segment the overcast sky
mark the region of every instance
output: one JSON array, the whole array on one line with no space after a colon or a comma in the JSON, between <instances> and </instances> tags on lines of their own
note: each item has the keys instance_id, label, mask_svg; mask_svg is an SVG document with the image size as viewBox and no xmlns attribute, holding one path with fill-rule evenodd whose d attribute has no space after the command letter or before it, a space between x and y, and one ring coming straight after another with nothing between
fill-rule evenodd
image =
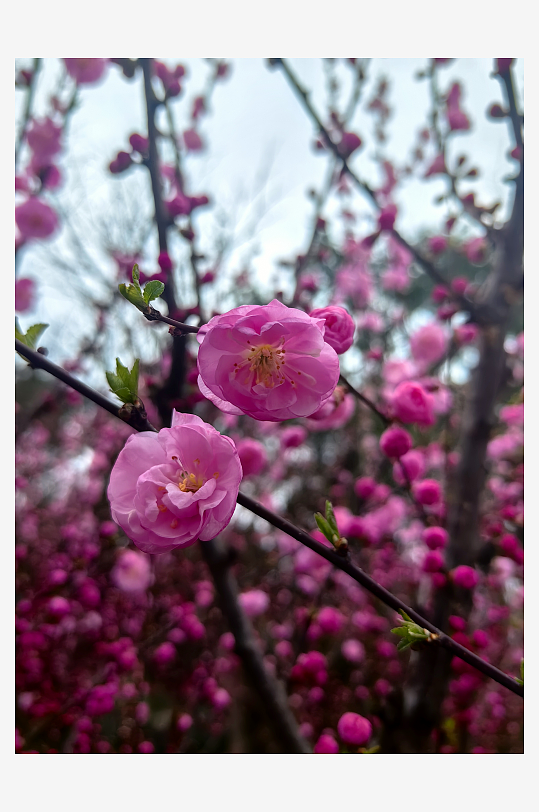
<instances>
[{"instance_id":1,"label":"overcast sky","mask_svg":"<svg viewBox=\"0 0 539 812\"><path fill-rule=\"evenodd\" d=\"M231 59L231 76L214 88L210 114L203 118L199 130L208 147L204 152L189 156L185 164L191 194L208 194L214 206L196 215L204 247L204 230L210 230L216 211L226 212L234 226L251 227L252 240L247 244L239 238L236 250L228 257L228 268L239 271L247 250L255 244L258 252L252 264L266 281L276 273L278 259L291 258L305 249L313 205L305 193L311 187L320 188L328 160L312 149L314 129L280 70L270 71L263 59ZM109 174L106 167L119 149L126 149L128 136L135 131L146 133L141 79L127 81L116 66L110 65L102 83L82 88L80 107L70 119L66 153L62 160L65 177L62 199L70 198L72 184L84 184L84 195L74 192L82 209L87 206L96 211L110 200L111 185L125 182ZM506 203L510 187L499 182L515 168L506 155L512 144L507 124L486 120L485 112L492 102L502 102L500 83L490 76L492 59L460 59L439 72L442 91L459 79L464 87L462 106L472 120L472 132L453 137L453 155L465 152L481 172L473 187L481 204L488 205L503 196ZM386 74L391 85L389 100L395 112L388 128L387 157L402 165L409 156L418 130L425 124L428 107L428 85L413 78L428 61L423 59L372 59L368 68L370 80L364 98L371 96L376 76ZM447 209L432 202L446 187L442 180L431 179L427 182L411 181L396 195L399 208L398 228L411 240L426 226L435 231L447 217ZM173 103L178 130L188 127L192 99L202 91L209 68L203 59L170 59L169 65L181 61L186 70L183 94ZM290 59L289 63L311 95L314 105L322 114L327 105L326 82L321 59ZM363 178L375 183L380 180L372 156L375 147L370 135L372 120L360 107L350 127L364 139L365 146L350 162ZM36 114L43 115L62 68L60 60L45 58L36 98ZM47 322L64 306L61 293L43 285L36 317ZM22 258L21 275L34 275L41 262L39 253L29 247ZM523 87L523 61L518 59L515 70L520 91ZM370 205L354 194L354 209L367 212ZM137 190L145 181L130 181ZM17 110L24 95L18 90Z\"/></svg>"}]
</instances>

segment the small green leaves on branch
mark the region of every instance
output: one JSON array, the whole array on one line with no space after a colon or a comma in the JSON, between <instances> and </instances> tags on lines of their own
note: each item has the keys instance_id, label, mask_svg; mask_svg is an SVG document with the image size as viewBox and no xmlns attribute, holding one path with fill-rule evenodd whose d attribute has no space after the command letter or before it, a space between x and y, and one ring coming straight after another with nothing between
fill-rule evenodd
<instances>
[{"instance_id":1,"label":"small green leaves on branch","mask_svg":"<svg viewBox=\"0 0 539 812\"><path fill-rule=\"evenodd\" d=\"M340 553L346 554L348 550L348 541L340 535L331 501L326 500L325 507L325 517L320 513L315 513L315 519L319 529L325 537L335 548Z\"/></svg>"},{"instance_id":2,"label":"small green leaves on branch","mask_svg":"<svg viewBox=\"0 0 539 812\"><path fill-rule=\"evenodd\" d=\"M150 280L142 290L139 282L140 276L138 265L134 264L132 271L132 278L133 284L127 285L123 283L118 286L119 292L133 305L143 312L147 310L153 300L161 296L165 287L164 283L158 280Z\"/></svg>"},{"instance_id":3,"label":"small green leaves on branch","mask_svg":"<svg viewBox=\"0 0 539 812\"><path fill-rule=\"evenodd\" d=\"M523 686L524 684L524 659L521 660L520 669L520 678L515 678L515 681L519 684Z\"/></svg>"},{"instance_id":4,"label":"small green leaves on branch","mask_svg":"<svg viewBox=\"0 0 539 812\"><path fill-rule=\"evenodd\" d=\"M118 357L116 360L116 373L106 371L106 375L111 391L124 403L137 404L138 398L139 359L136 359L131 372L127 367L123 366Z\"/></svg>"},{"instance_id":5,"label":"small green leaves on branch","mask_svg":"<svg viewBox=\"0 0 539 812\"><path fill-rule=\"evenodd\" d=\"M403 619L403 623L401 626L391 629L391 632L402 638L397 645L397 650L402 651L410 647L415 647L416 643L429 642L438 638L439 635L431 632L426 629L421 627L416 623L401 609L399 613Z\"/></svg>"},{"instance_id":6,"label":"small green leaves on branch","mask_svg":"<svg viewBox=\"0 0 539 812\"><path fill-rule=\"evenodd\" d=\"M37 345L39 339L45 330L50 325L41 323L35 324L28 328L26 334L22 332L17 317L15 319L15 328L16 338L32 350L37 350L36 344ZM21 358L24 357L18 353Z\"/></svg>"}]
</instances>

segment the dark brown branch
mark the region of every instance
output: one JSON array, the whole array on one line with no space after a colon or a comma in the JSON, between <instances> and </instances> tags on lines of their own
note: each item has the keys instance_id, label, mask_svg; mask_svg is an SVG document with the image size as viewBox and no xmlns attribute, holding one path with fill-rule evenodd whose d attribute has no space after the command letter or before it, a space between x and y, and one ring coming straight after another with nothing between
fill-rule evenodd
<instances>
[{"instance_id":1,"label":"dark brown branch","mask_svg":"<svg viewBox=\"0 0 539 812\"><path fill-rule=\"evenodd\" d=\"M155 209L155 214L160 252L168 252L167 232L172 222L171 218L166 214L162 196L162 189L159 163L158 140L159 135L155 119L157 109L161 103L156 97L151 83L152 73L152 59L142 57L139 61L143 71L145 99L148 129L149 155L147 164L151 178L151 183ZM183 335L173 337L171 368L167 381L155 399L164 426L171 411L170 404L179 399L182 395L186 371L186 343ZM172 276L170 273L162 296L170 313L174 313L177 307Z\"/></svg>"},{"instance_id":2,"label":"dark brown branch","mask_svg":"<svg viewBox=\"0 0 539 812\"><path fill-rule=\"evenodd\" d=\"M509 113L515 139L518 147L523 151L522 117L517 110L513 74L511 68L506 72L496 74L503 84L506 100L509 106Z\"/></svg>"}]
</instances>

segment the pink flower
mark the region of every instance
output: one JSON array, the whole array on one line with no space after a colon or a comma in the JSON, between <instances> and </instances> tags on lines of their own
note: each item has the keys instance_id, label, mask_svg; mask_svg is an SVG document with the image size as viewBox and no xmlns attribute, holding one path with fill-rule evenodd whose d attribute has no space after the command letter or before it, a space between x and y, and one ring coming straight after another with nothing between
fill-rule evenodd
<instances>
[{"instance_id":1,"label":"pink flower","mask_svg":"<svg viewBox=\"0 0 539 812\"><path fill-rule=\"evenodd\" d=\"M343 387L338 386L329 400L324 403L317 411L309 416L307 423L308 428L312 431L319 431L334 430L345 425L351 417L355 408L355 400L353 396L349 394L345 394Z\"/></svg>"},{"instance_id":2,"label":"pink flower","mask_svg":"<svg viewBox=\"0 0 539 812\"><path fill-rule=\"evenodd\" d=\"M242 467L244 476L256 475L261 472L267 463L267 455L264 446L259 442L250 438L244 438L237 443L236 447Z\"/></svg>"},{"instance_id":3,"label":"pink flower","mask_svg":"<svg viewBox=\"0 0 539 812\"><path fill-rule=\"evenodd\" d=\"M415 499L422 505L432 505L440 502L441 496L441 490L440 483L433 479L425 479L423 480L414 482L412 488Z\"/></svg>"},{"instance_id":4,"label":"pink flower","mask_svg":"<svg viewBox=\"0 0 539 812\"><path fill-rule=\"evenodd\" d=\"M444 567L444 558L442 554L437 550L432 550L427 553L423 561L422 570L425 572L433 573L438 571Z\"/></svg>"},{"instance_id":5,"label":"pink flower","mask_svg":"<svg viewBox=\"0 0 539 812\"><path fill-rule=\"evenodd\" d=\"M357 663L361 662L365 657L365 650L363 644L359 641L353 638L351 638L346 640L342 643L341 650L342 655L350 662Z\"/></svg>"},{"instance_id":6,"label":"pink flower","mask_svg":"<svg viewBox=\"0 0 539 812\"><path fill-rule=\"evenodd\" d=\"M372 725L367 719L353 712L347 712L340 717L337 727L338 734L343 741L348 744L359 746L366 744L372 733Z\"/></svg>"},{"instance_id":7,"label":"pink flower","mask_svg":"<svg viewBox=\"0 0 539 812\"><path fill-rule=\"evenodd\" d=\"M445 353L447 346L447 337L444 329L440 326L432 322L420 328L413 333L410 339L410 344L412 355L415 361L424 365L428 366L439 360Z\"/></svg>"},{"instance_id":8,"label":"pink flower","mask_svg":"<svg viewBox=\"0 0 539 812\"><path fill-rule=\"evenodd\" d=\"M409 452L412 446L412 439L409 433L399 426L391 426L380 436L380 449L387 457L394 458L399 458Z\"/></svg>"},{"instance_id":9,"label":"pink flower","mask_svg":"<svg viewBox=\"0 0 539 812\"><path fill-rule=\"evenodd\" d=\"M398 485L404 485L407 479L410 483L423 474L425 467L425 461L423 453L416 449L412 449L400 458L399 462L393 466L393 476ZM402 467L404 467L405 477L403 475Z\"/></svg>"},{"instance_id":10,"label":"pink flower","mask_svg":"<svg viewBox=\"0 0 539 812\"><path fill-rule=\"evenodd\" d=\"M352 132L343 132L339 145L339 151L343 157L347 158L357 149L361 146L362 142L361 138L356 134Z\"/></svg>"},{"instance_id":11,"label":"pink flower","mask_svg":"<svg viewBox=\"0 0 539 812\"><path fill-rule=\"evenodd\" d=\"M29 310L34 306L35 294L35 284L33 280L28 278L23 278L16 281L15 286L15 310L18 312L25 312Z\"/></svg>"},{"instance_id":12,"label":"pink flower","mask_svg":"<svg viewBox=\"0 0 539 812\"><path fill-rule=\"evenodd\" d=\"M428 243L429 248L433 254L437 255L442 253L446 250L448 242L447 238L442 235L437 235L429 238Z\"/></svg>"},{"instance_id":13,"label":"pink flower","mask_svg":"<svg viewBox=\"0 0 539 812\"><path fill-rule=\"evenodd\" d=\"M445 163L445 156L442 154L438 154L435 158L432 163L427 170L424 177L427 178L433 175L439 174L443 174L447 171Z\"/></svg>"},{"instance_id":14,"label":"pink flower","mask_svg":"<svg viewBox=\"0 0 539 812\"><path fill-rule=\"evenodd\" d=\"M301 426L289 426L282 430L280 437L281 445L282 449L291 448L296 448L300 446L305 442L307 435L306 430Z\"/></svg>"},{"instance_id":15,"label":"pink flower","mask_svg":"<svg viewBox=\"0 0 539 812\"><path fill-rule=\"evenodd\" d=\"M107 61L105 58L75 58L71 59L64 59L67 71L72 78L79 84L90 84L99 80L104 73Z\"/></svg>"},{"instance_id":16,"label":"pink flower","mask_svg":"<svg viewBox=\"0 0 539 812\"><path fill-rule=\"evenodd\" d=\"M327 734L322 734L319 738L314 746L313 751L316 754L335 754L339 752L339 746L336 740L331 736Z\"/></svg>"},{"instance_id":17,"label":"pink flower","mask_svg":"<svg viewBox=\"0 0 539 812\"><path fill-rule=\"evenodd\" d=\"M447 532L444 528L436 526L426 527L422 535L423 540L429 549L433 551L443 547L447 544L449 536Z\"/></svg>"},{"instance_id":18,"label":"pink flower","mask_svg":"<svg viewBox=\"0 0 539 812\"><path fill-rule=\"evenodd\" d=\"M121 553L117 562L111 573L113 583L121 590L128 593L141 592L147 589L153 581L150 562L148 557L142 553L131 550L126 550Z\"/></svg>"},{"instance_id":19,"label":"pink flower","mask_svg":"<svg viewBox=\"0 0 539 812\"><path fill-rule=\"evenodd\" d=\"M61 151L61 144L62 128L54 123L49 117L41 121L34 120L28 131L27 140L29 146L33 153L33 157L35 158L43 165L50 163L51 159Z\"/></svg>"},{"instance_id":20,"label":"pink flower","mask_svg":"<svg viewBox=\"0 0 539 812\"><path fill-rule=\"evenodd\" d=\"M317 622L323 633L328 634L335 635L339 633L344 623L344 617L338 609L328 606L321 609L317 616Z\"/></svg>"},{"instance_id":21,"label":"pink flower","mask_svg":"<svg viewBox=\"0 0 539 812\"><path fill-rule=\"evenodd\" d=\"M368 306L371 298L373 285L372 276L367 266L360 262L356 264L349 264L340 269L336 275L336 297L339 298L349 296L357 309L363 309Z\"/></svg>"},{"instance_id":22,"label":"pink flower","mask_svg":"<svg viewBox=\"0 0 539 812\"><path fill-rule=\"evenodd\" d=\"M455 327L454 330L454 337L457 344L462 345L472 343L477 337L479 331L477 325L471 323Z\"/></svg>"},{"instance_id":23,"label":"pink flower","mask_svg":"<svg viewBox=\"0 0 539 812\"><path fill-rule=\"evenodd\" d=\"M255 589L239 594L239 602L246 614L250 617L256 617L266 611L270 603L268 594L262 590L256 589Z\"/></svg>"},{"instance_id":24,"label":"pink flower","mask_svg":"<svg viewBox=\"0 0 539 812\"><path fill-rule=\"evenodd\" d=\"M434 421L434 398L424 390L422 386L416 382L404 381L397 386L392 395L392 406L395 417L405 423L416 423L423 426L433 425Z\"/></svg>"},{"instance_id":25,"label":"pink flower","mask_svg":"<svg viewBox=\"0 0 539 812\"><path fill-rule=\"evenodd\" d=\"M201 151L204 147L202 140L200 136L195 129L191 129L184 131L183 138L185 146L188 151Z\"/></svg>"},{"instance_id":26,"label":"pink flower","mask_svg":"<svg viewBox=\"0 0 539 812\"><path fill-rule=\"evenodd\" d=\"M37 198L33 197L15 208L15 217L16 223L22 236L27 239L35 238L40 239L44 239L51 236L58 226L58 218L55 211Z\"/></svg>"},{"instance_id":27,"label":"pink flower","mask_svg":"<svg viewBox=\"0 0 539 812\"><path fill-rule=\"evenodd\" d=\"M197 540L211 540L228 525L234 511L242 474L241 464L233 442L197 417L173 411L172 428L164 428L159 433L143 432L129 437L113 468L107 493L113 519L143 552L160 553L193 544Z\"/></svg>"},{"instance_id":28,"label":"pink flower","mask_svg":"<svg viewBox=\"0 0 539 812\"><path fill-rule=\"evenodd\" d=\"M342 354L348 350L352 345L354 337L355 327L354 321L352 317L344 308L337 306L330 306L323 308L318 308L311 311L309 315L313 318L317 318L324 319L325 325L324 340L334 349L337 354Z\"/></svg>"},{"instance_id":29,"label":"pink flower","mask_svg":"<svg viewBox=\"0 0 539 812\"><path fill-rule=\"evenodd\" d=\"M140 154L144 155L148 152L149 146L149 139L135 132L129 136L129 142L133 150L134 150Z\"/></svg>"},{"instance_id":30,"label":"pink flower","mask_svg":"<svg viewBox=\"0 0 539 812\"><path fill-rule=\"evenodd\" d=\"M471 263L478 265L483 265L485 261L488 247L486 240L482 237L477 237L466 243L464 247L466 256L469 259Z\"/></svg>"},{"instance_id":31,"label":"pink flower","mask_svg":"<svg viewBox=\"0 0 539 812\"><path fill-rule=\"evenodd\" d=\"M199 330L197 339L201 345L198 352L199 387L202 393L224 412L231 414L246 414L258 420L277 421L310 415L329 399L336 387L340 372L337 354L324 340L324 320L311 317L299 310L287 307L274 299L270 304L263 306L242 306L220 316L216 316Z\"/></svg>"},{"instance_id":32,"label":"pink flower","mask_svg":"<svg viewBox=\"0 0 539 812\"><path fill-rule=\"evenodd\" d=\"M376 482L372 478L368 477L363 477L358 479L355 483L354 487L354 491L360 499L367 499L373 495L376 489Z\"/></svg>"},{"instance_id":33,"label":"pink flower","mask_svg":"<svg viewBox=\"0 0 539 812\"><path fill-rule=\"evenodd\" d=\"M476 571L471 567L464 565L460 565L451 571L451 575L454 583L461 588L472 589L476 586L479 580L479 577Z\"/></svg>"},{"instance_id":34,"label":"pink flower","mask_svg":"<svg viewBox=\"0 0 539 812\"><path fill-rule=\"evenodd\" d=\"M176 656L176 649L172 642L166 641L155 649L153 654L153 658L156 663L161 666L164 666L173 661Z\"/></svg>"}]
</instances>

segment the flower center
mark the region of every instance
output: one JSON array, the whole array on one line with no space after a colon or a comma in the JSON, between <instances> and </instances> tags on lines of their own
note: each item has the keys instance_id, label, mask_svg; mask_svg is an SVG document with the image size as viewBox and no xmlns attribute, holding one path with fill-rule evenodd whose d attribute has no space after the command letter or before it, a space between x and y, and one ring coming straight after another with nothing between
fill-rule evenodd
<instances>
[{"instance_id":1,"label":"flower center","mask_svg":"<svg viewBox=\"0 0 539 812\"><path fill-rule=\"evenodd\" d=\"M245 360L239 364L234 363L234 377L241 373L240 383L246 386L251 387L258 385L263 385L267 388L272 388L285 382L285 375L281 369L285 364L285 350L281 348L285 341L283 336L279 347L266 344L251 347Z\"/></svg>"},{"instance_id":2,"label":"flower center","mask_svg":"<svg viewBox=\"0 0 539 812\"><path fill-rule=\"evenodd\" d=\"M201 488L205 481L201 475L196 475L192 473L188 473L187 471L181 471L180 478L178 485L179 489L183 492L197 492Z\"/></svg>"}]
</instances>

